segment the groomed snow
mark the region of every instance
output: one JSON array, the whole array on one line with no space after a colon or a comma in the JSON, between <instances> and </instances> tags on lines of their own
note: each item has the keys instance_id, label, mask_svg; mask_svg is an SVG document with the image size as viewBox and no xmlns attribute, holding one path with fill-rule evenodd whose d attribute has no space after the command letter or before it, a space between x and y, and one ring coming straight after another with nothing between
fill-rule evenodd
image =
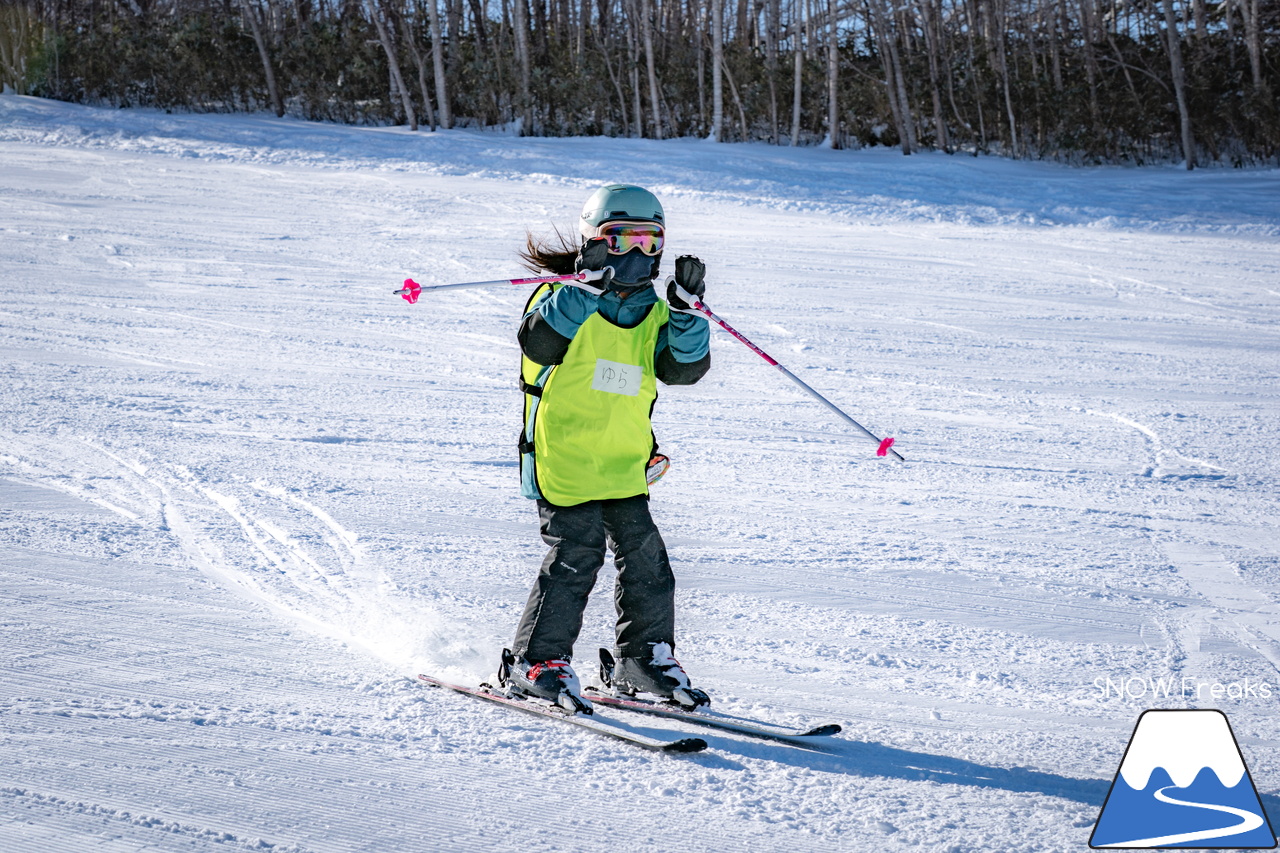
<instances>
[{"instance_id":1,"label":"groomed snow","mask_svg":"<svg viewBox=\"0 0 1280 853\"><path fill-rule=\"evenodd\" d=\"M1265 805L1280 815L1280 171L1072 168L960 156L605 139L520 139L483 132L353 128L265 118L105 110L1 95L0 119L0 851L640 851L1083 850L1140 711L1150 707L1217 707L1227 712ZM824 753L700 731L712 747L698 756L664 757L414 684L418 670L475 682L492 673L542 554L532 505L518 496L514 443L520 418L514 334L524 290L449 291L411 306L390 294L410 274L423 285L513 275L525 230L568 229L590 189L613 179L647 184L662 196L669 215L669 258L691 251L709 263L709 305L871 430L895 436L906 463L891 463L730 336L713 330L713 371L694 388L662 388L655 429L674 465L652 499L679 577L679 657L722 710L796 723L841 722L846 732ZM611 633L607 569L578 648L582 673ZM634 718L638 732L681 731L676 723Z\"/></svg>"}]
</instances>

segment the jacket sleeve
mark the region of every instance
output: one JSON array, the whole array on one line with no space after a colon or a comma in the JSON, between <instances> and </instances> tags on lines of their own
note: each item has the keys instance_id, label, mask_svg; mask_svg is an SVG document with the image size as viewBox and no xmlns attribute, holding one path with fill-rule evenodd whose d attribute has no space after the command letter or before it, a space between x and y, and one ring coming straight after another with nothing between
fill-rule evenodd
<instances>
[{"instance_id":1,"label":"jacket sleeve","mask_svg":"<svg viewBox=\"0 0 1280 853\"><path fill-rule=\"evenodd\" d=\"M548 297L541 300L523 318L517 336L523 354L536 364L553 365L562 363L570 343L583 323L596 311L598 296L576 287L566 286L557 289Z\"/></svg>"},{"instance_id":2,"label":"jacket sleeve","mask_svg":"<svg viewBox=\"0 0 1280 853\"><path fill-rule=\"evenodd\" d=\"M658 379L667 385L691 385L700 380L710 368L710 331L708 321L704 318L689 314L673 312L659 333L656 349L655 372Z\"/></svg>"}]
</instances>

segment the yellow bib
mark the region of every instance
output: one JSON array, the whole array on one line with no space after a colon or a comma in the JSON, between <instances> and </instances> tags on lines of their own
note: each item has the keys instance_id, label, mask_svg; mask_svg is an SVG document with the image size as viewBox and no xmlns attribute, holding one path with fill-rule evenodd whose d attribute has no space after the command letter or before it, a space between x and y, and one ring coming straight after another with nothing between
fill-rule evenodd
<instances>
[{"instance_id":1,"label":"yellow bib","mask_svg":"<svg viewBox=\"0 0 1280 853\"><path fill-rule=\"evenodd\" d=\"M527 394L525 443L532 442L532 452L521 457L526 496L541 497L555 505L570 506L593 500L623 498L648 493L645 472L654 446L650 416L657 393L654 356L659 331L669 318L668 305L656 301L643 321L632 329L619 328L597 313L588 318L571 341L562 364L546 368L524 359L522 376L527 386L541 386L541 395ZM536 486L536 494L530 494L529 486Z\"/></svg>"}]
</instances>

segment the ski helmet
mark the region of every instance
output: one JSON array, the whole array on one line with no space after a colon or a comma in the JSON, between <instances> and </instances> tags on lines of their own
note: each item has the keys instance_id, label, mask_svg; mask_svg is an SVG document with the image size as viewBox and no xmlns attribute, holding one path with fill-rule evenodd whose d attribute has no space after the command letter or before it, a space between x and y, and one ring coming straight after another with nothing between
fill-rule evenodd
<instances>
[{"instance_id":1,"label":"ski helmet","mask_svg":"<svg viewBox=\"0 0 1280 853\"><path fill-rule=\"evenodd\" d=\"M665 227L664 213L661 204L652 193L638 186L623 184L613 184L598 189L587 201L583 208L580 220L580 233L585 241L601 236L603 228L607 223L623 221L655 223L658 227L656 250L635 248L615 257L610 264L614 270L611 288L624 290L647 285L658 273L661 261L662 231Z\"/></svg>"},{"instance_id":2,"label":"ski helmet","mask_svg":"<svg viewBox=\"0 0 1280 853\"><path fill-rule=\"evenodd\" d=\"M613 184L598 189L587 201L582 210L580 222L580 231L583 237L589 239L595 236L600 225L606 222L617 220L647 221L665 225L664 213L660 202L651 192L638 186L622 184Z\"/></svg>"}]
</instances>

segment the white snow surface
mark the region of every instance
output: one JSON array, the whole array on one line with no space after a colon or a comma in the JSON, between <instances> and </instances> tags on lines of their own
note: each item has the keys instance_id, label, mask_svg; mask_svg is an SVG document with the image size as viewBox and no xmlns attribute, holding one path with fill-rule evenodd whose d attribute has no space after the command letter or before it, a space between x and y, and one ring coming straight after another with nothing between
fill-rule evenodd
<instances>
[{"instance_id":1,"label":"white snow surface","mask_svg":"<svg viewBox=\"0 0 1280 853\"><path fill-rule=\"evenodd\" d=\"M0 108L0 851L65 851L1082 850L1142 709L1217 706L1228 714L1264 802L1275 815L1280 774L1280 171L1091 168L958 156L614 139L524 139L475 131L428 132L71 106L8 94ZM907 462L894 464L730 336L713 329L713 369L697 386L661 389L654 429L674 465L652 498L678 576L678 656L720 710L798 725L837 722L846 728L823 752L701 731L662 720L623 718L635 731L699 734L711 747L699 756L662 756L414 683L419 670L474 683L492 674L543 554L533 504L519 497L514 445L520 418L515 327L526 293L516 288L448 291L411 306L390 293L409 275L425 285L517 275L524 231L573 230L580 203L595 186L615 179L651 186L670 216L666 268L683 252L708 262L708 304L764 349L879 435L893 435ZM583 677L612 630L612 567L605 567L575 658Z\"/></svg>"}]
</instances>

